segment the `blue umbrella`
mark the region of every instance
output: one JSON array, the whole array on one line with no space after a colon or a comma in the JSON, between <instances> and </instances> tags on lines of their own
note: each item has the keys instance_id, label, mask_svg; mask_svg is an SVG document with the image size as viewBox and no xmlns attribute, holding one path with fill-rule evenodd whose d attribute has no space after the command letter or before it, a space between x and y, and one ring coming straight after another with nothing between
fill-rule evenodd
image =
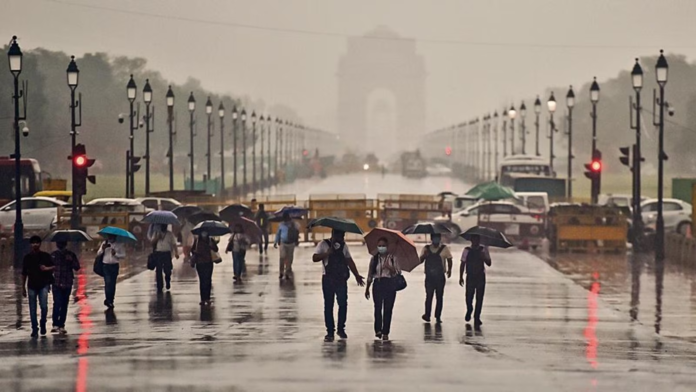
<instances>
[{"instance_id":1,"label":"blue umbrella","mask_svg":"<svg viewBox=\"0 0 696 392\"><path fill-rule=\"evenodd\" d=\"M175 213L168 211L152 211L143 218L142 222L147 223L154 224L175 225L179 225L180 221Z\"/></svg>"},{"instance_id":2,"label":"blue umbrella","mask_svg":"<svg viewBox=\"0 0 696 392\"><path fill-rule=\"evenodd\" d=\"M277 211L273 212L272 217L269 219L272 221L282 221L284 213L288 213L291 219L301 219L308 215L308 210L305 208L293 205L288 205L290 206L285 206Z\"/></svg>"},{"instance_id":3,"label":"blue umbrella","mask_svg":"<svg viewBox=\"0 0 696 392\"><path fill-rule=\"evenodd\" d=\"M126 230L119 228L111 226L107 226L102 229L97 233L104 237L109 235L113 235L117 237L117 241L122 242L127 242L131 241L133 242L137 242L136 238L133 234Z\"/></svg>"}]
</instances>

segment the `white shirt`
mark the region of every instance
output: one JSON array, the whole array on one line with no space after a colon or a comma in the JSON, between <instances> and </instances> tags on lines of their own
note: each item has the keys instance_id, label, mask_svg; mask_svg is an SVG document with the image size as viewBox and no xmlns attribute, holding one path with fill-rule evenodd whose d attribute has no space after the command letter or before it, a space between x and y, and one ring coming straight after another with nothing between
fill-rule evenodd
<instances>
[{"instance_id":1,"label":"white shirt","mask_svg":"<svg viewBox=\"0 0 696 392\"><path fill-rule=\"evenodd\" d=\"M372 259L371 258L370 267L368 273L368 282L371 282L375 279L388 278L393 277L401 273L398 263L395 258L391 253L386 255L377 255L377 264L374 269L372 265L372 260L374 260L374 255Z\"/></svg>"},{"instance_id":2,"label":"white shirt","mask_svg":"<svg viewBox=\"0 0 696 392\"><path fill-rule=\"evenodd\" d=\"M172 232L168 231L164 234L164 237L159 239L157 242L155 250L158 252L170 252L174 253L177 249L177 245L176 240ZM161 232L157 235L162 236Z\"/></svg>"},{"instance_id":3,"label":"white shirt","mask_svg":"<svg viewBox=\"0 0 696 392\"><path fill-rule=\"evenodd\" d=\"M104 264L119 264L120 260L124 259L126 255L125 246L123 243L103 241L99 248L98 255L104 254L103 261ZM106 253L102 247L103 243L111 243L111 248L106 248ZM111 250L116 251L112 254Z\"/></svg>"},{"instance_id":4,"label":"white shirt","mask_svg":"<svg viewBox=\"0 0 696 392\"><path fill-rule=\"evenodd\" d=\"M321 254L326 253L330 250L330 246L327 241L323 240L318 245L315 250L314 254ZM343 250L343 254L346 259L347 260L352 258L347 244L344 244ZM323 275L327 274L326 273L326 266L328 263L328 256L322 260Z\"/></svg>"}]
</instances>

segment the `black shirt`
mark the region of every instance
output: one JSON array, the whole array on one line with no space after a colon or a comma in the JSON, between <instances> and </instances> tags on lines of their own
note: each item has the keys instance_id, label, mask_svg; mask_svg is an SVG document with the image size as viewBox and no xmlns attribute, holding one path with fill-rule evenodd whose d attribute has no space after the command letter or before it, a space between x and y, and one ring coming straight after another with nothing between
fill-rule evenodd
<instances>
[{"instance_id":1,"label":"black shirt","mask_svg":"<svg viewBox=\"0 0 696 392\"><path fill-rule=\"evenodd\" d=\"M24 257L23 262L22 275L28 277L28 288L34 290L39 290L53 283L53 275L52 271L40 271L40 264L50 268L54 264L49 253L41 251L35 252L32 251Z\"/></svg>"}]
</instances>

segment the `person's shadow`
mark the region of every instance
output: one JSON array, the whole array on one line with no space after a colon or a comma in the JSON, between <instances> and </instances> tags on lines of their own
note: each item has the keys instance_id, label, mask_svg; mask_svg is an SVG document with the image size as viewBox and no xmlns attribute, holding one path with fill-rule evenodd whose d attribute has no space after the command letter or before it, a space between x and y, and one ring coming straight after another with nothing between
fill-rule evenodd
<instances>
[{"instance_id":1,"label":"person's shadow","mask_svg":"<svg viewBox=\"0 0 696 392\"><path fill-rule=\"evenodd\" d=\"M104 311L105 317L106 325L117 325L118 321L115 313L113 309L109 308Z\"/></svg>"},{"instance_id":2,"label":"person's shadow","mask_svg":"<svg viewBox=\"0 0 696 392\"><path fill-rule=\"evenodd\" d=\"M483 333L480 327L473 327L469 324L466 324L466 330L465 335L462 340L463 344L470 346L478 352L483 353L490 353L491 349L484 343L483 337Z\"/></svg>"},{"instance_id":3,"label":"person's shadow","mask_svg":"<svg viewBox=\"0 0 696 392\"><path fill-rule=\"evenodd\" d=\"M347 342L344 340L338 340L335 344L331 343L323 343L322 348L322 353L324 358L329 359L335 361L341 361L346 358L347 350Z\"/></svg>"},{"instance_id":4,"label":"person's shadow","mask_svg":"<svg viewBox=\"0 0 696 392\"><path fill-rule=\"evenodd\" d=\"M207 322L213 322L214 318L214 308L211 306L201 306L200 309L200 321Z\"/></svg>"},{"instance_id":5,"label":"person's shadow","mask_svg":"<svg viewBox=\"0 0 696 392\"><path fill-rule=\"evenodd\" d=\"M443 340L442 331L442 324L436 324L434 330L433 334L433 326L429 323L424 323L424 341L429 342L440 342Z\"/></svg>"},{"instance_id":6,"label":"person's shadow","mask_svg":"<svg viewBox=\"0 0 696 392\"><path fill-rule=\"evenodd\" d=\"M156 295L154 300L150 302L149 311L150 320L154 322L165 321L173 321L173 312L172 297L170 292L163 293L159 291Z\"/></svg>"}]
</instances>

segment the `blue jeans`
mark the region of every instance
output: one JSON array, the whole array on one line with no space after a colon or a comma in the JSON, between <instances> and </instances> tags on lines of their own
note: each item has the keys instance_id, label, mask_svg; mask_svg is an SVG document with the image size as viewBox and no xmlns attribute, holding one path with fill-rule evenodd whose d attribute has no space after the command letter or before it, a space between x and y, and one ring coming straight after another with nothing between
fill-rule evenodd
<instances>
[{"instance_id":1,"label":"blue jeans","mask_svg":"<svg viewBox=\"0 0 696 392\"><path fill-rule=\"evenodd\" d=\"M105 295L105 299L108 304L113 304L116 290L116 284L120 266L119 266L118 262L114 264L103 264L105 287L104 285Z\"/></svg>"},{"instance_id":2,"label":"blue jeans","mask_svg":"<svg viewBox=\"0 0 696 392\"><path fill-rule=\"evenodd\" d=\"M37 319L36 309L37 305L37 298L41 309L41 317L40 321L41 325L45 327L47 317L48 309L48 296L49 286L46 286L39 290L29 289L28 290L29 307L32 330L34 331L38 330L39 326Z\"/></svg>"},{"instance_id":3,"label":"blue jeans","mask_svg":"<svg viewBox=\"0 0 696 392\"><path fill-rule=\"evenodd\" d=\"M334 301L338 303L338 332L345 332L345 325L347 317L347 281L338 282L334 281L326 276L323 276L322 281L322 288L324 299L324 314L326 330L329 335L333 335L335 331L336 327L334 323L334 317L333 313L334 305Z\"/></svg>"},{"instance_id":4,"label":"blue jeans","mask_svg":"<svg viewBox=\"0 0 696 392\"><path fill-rule=\"evenodd\" d=\"M233 272L234 276L239 277L241 277L243 272L244 272L245 262L245 253L239 252L232 252L233 260Z\"/></svg>"},{"instance_id":5,"label":"blue jeans","mask_svg":"<svg viewBox=\"0 0 696 392\"><path fill-rule=\"evenodd\" d=\"M53 315L52 315L54 327L64 328L67 316L68 306L69 305L72 286L68 286L67 288L63 288L55 286L53 286Z\"/></svg>"}]
</instances>

